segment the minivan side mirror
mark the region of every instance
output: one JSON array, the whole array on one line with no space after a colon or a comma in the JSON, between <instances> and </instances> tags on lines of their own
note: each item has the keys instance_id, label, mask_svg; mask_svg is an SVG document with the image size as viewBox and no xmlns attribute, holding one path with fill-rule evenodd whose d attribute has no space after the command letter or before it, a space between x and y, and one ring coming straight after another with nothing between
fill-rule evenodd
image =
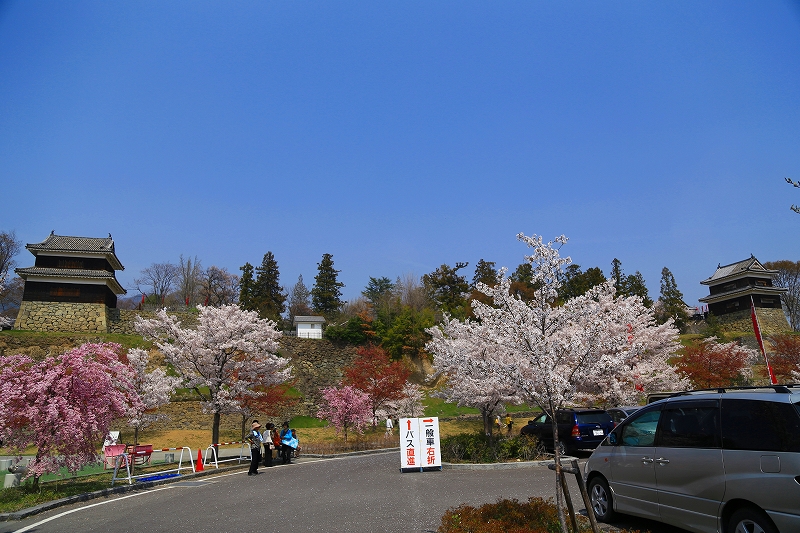
<instances>
[{"instance_id":1,"label":"minivan side mirror","mask_svg":"<svg viewBox=\"0 0 800 533\"><path fill-rule=\"evenodd\" d=\"M613 432L608 435L608 440L609 444L613 446L617 445L617 436L615 432Z\"/></svg>"}]
</instances>

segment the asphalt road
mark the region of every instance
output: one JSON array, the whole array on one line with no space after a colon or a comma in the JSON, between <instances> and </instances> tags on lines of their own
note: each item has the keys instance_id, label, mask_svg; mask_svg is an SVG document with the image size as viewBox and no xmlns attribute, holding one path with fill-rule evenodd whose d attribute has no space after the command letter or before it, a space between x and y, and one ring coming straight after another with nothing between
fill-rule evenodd
<instances>
[{"instance_id":1,"label":"asphalt road","mask_svg":"<svg viewBox=\"0 0 800 533\"><path fill-rule=\"evenodd\" d=\"M542 466L502 470L447 470L431 472L400 473L398 451L388 453L326 459L301 458L296 464L261 469L259 476L246 476L246 470L174 483L143 491L62 507L21 521L0 523L0 532L73 533L132 533L171 532L199 533L346 532L421 533L435 532L445 510L462 504L479 505L503 498L516 498L525 502L530 496L553 497L555 481L553 472ZM633 518L615 525L660 533L686 533L681 530ZM570 485L576 507L583 507L576 484L572 478Z\"/></svg>"}]
</instances>

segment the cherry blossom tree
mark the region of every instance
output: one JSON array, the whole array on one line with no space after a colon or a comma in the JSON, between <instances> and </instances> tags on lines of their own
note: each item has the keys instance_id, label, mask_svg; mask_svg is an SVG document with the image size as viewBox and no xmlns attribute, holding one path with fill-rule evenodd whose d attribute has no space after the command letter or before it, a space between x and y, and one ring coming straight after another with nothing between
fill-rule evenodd
<instances>
[{"instance_id":1,"label":"cherry blossom tree","mask_svg":"<svg viewBox=\"0 0 800 533\"><path fill-rule=\"evenodd\" d=\"M402 362L396 361L392 362L384 349L373 345L358 348L357 354L352 363L343 369L343 384L352 386L369 395L373 417L373 425L377 424L377 411L391 401L402 397L403 388L411 372Z\"/></svg>"},{"instance_id":2,"label":"cherry blossom tree","mask_svg":"<svg viewBox=\"0 0 800 533\"><path fill-rule=\"evenodd\" d=\"M146 337L153 339L188 387L194 390L202 400L201 405L204 410L213 414L212 441L218 444L220 419L222 413L234 412L239 408L242 397L253 394L252 390L258 385L269 385L283 382L290 378L291 371L287 366L288 360L277 356L279 332L271 320L259 319L257 312L241 310L237 305L224 305L220 307L198 306L199 313L197 329L184 328L176 317L168 315L162 308L154 319L137 318L135 329Z\"/></svg>"},{"instance_id":3,"label":"cherry blossom tree","mask_svg":"<svg viewBox=\"0 0 800 533\"><path fill-rule=\"evenodd\" d=\"M558 305L558 292L563 279L563 269L572 262L569 257L560 257L559 249L568 241L564 235L545 243L541 237L519 234L517 238L534 250L525 260L531 267L531 289L523 300L511 293L510 281L505 275L506 269L500 269L497 285L490 287L481 283L475 284L478 290L492 298L492 306L475 299L472 303L477 322L463 322L463 328L442 327L444 337L455 335L472 343L483 342L494 346L492 354L481 360L472 358L472 369L463 368L463 372L482 373L487 376L509 376L523 400L537 404L551 417L555 449L557 502L562 530L567 532L561 487L561 459L558 449L558 437L555 416L557 409L579 399L584 384L626 371L652 351L659 353L667 370L666 355L674 344L677 332L671 327L653 331L653 314L637 296L615 298L613 280L597 285L582 295L569 299L562 305ZM448 357L446 351L434 344L434 357Z\"/></svg>"},{"instance_id":4,"label":"cherry blossom tree","mask_svg":"<svg viewBox=\"0 0 800 533\"><path fill-rule=\"evenodd\" d=\"M482 324L469 320L462 321L445 317L440 327L434 327L427 330L433 339L426 345L426 350L435 354L434 367L437 376L445 376L447 381L444 387L433 394L461 406L477 408L481 412L485 434L491 437L493 430L493 417L507 404L519 404L522 400L512 374L487 371L487 365L496 363L504 358L508 364L512 362L499 344L490 340L488 336L490 332Z\"/></svg>"},{"instance_id":5,"label":"cherry blossom tree","mask_svg":"<svg viewBox=\"0 0 800 533\"><path fill-rule=\"evenodd\" d=\"M378 411L377 416L384 418L390 416L399 418L402 417L407 417L411 418L418 417L423 415L424 407L422 400L424 395L420 386L407 381L403 387L401 392L402 396L398 399L389 401L383 409Z\"/></svg>"},{"instance_id":6,"label":"cherry blossom tree","mask_svg":"<svg viewBox=\"0 0 800 533\"><path fill-rule=\"evenodd\" d=\"M738 342L720 343L714 337L710 337L688 346L684 347L683 352L675 359L675 365L678 372L688 378L696 388L709 388L731 386L752 377L752 370L750 365L757 360L758 352L740 345Z\"/></svg>"},{"instance_id":7,"label":"cherry blossom tree","mask_svg":"<svg viewBox=\"0 0 800 533\"><path fill-rule=\"evenodd\" d=\"M135 388L141 400L141 403L131 407L128 413L128 425L134 429L134 445L138 444L139 431L156 421L162 419L164 415L159 415L153 412L160 407L169 403L172 395L181 382L179 377L170 376L161 368L155 368L148 372L147 367L150 360L150 355L146 350L135 348L128 351L127 358L128 363L134 372L134 382Z\"/></svg>"},{"instance_id":8,"label":"cherry blossom tree","mask_svg":"<svg viewBox=\"0 0 800 533\"><path fill-rule=\"evenodd\" d=\"M354 429L362 434L364 429L370 423L373 417L373 412L369 395L351 386L346 385L341 387L329 387L321 390L322 398L322 403L316 416L328 420L335 428L338 434L342 432L346 443L349 429Z\"/></svg>"},{"instance_id":9,"label":"cherry blossom tree","mask_svg":"<svg viewBox=\"0 0 800 533\"><path fill-rule=\"evenodd\" d=\"M27 476L33 476L35 487L41 474L57 472L63 466L73 473L97 459L96 451L115 418L126 416L130 411L144 408L135 387L134 371L120 360L120 345L111 343L99 344L86 343L57 357L48 357L39 363L24 355L14 355L0 358L0 439L18 455L29 446L37 447L36 457L29 463Z\"/></svg>"}]
</instances>

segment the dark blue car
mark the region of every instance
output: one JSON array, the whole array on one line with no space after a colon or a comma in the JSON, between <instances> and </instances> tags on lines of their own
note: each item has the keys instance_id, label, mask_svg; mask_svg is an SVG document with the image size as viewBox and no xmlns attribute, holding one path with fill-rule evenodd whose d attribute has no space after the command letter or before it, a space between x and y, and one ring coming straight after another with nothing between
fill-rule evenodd
<instances>
[{"instance_id":1,"label":"dark blue car","mask_svg":"<svg viewBox=\"0 0 800 533\"><path fill-rule=\"evenodd\" d=\"M569 409L561 409L556 412L560 450L561 454L570 454L579 449L595 449L605 437L615 426L611 416L604 410L587 408L571 408ZM520 430L520 434L536 436L548 449L553 449L553 440L551 419L548 415L544 414L530 422Z\"/></svg>"}]
</instances>

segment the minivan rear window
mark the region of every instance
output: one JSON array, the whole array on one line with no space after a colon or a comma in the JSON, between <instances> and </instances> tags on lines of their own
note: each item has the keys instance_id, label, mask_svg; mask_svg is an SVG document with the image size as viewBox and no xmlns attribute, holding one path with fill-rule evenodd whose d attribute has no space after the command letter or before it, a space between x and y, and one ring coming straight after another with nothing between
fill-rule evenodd
<instances>
[{"instance_id":1,"label":"minivan rear window","mask_svg":"<svg viewBox=\"0 0 800 533\"><path fill-rule=\"evenodd\" d=\"M765 401L737 399L723 399L721 416L723 448L737 450L800 452L800 413L791 404Z\"/></svg>"},{"instance_id":2,"label":"minivan rear window","mask_svg":"<svg viewBox=\"0 0 800 533\"><path fill-rule=\"evenodd\" d=\"M598 423L600 424L613 423L611 416L607 412L603 411L596 412L589 412L577 413L577 418L578 424L583 424Z\"/></svg>"}]
</instances>

